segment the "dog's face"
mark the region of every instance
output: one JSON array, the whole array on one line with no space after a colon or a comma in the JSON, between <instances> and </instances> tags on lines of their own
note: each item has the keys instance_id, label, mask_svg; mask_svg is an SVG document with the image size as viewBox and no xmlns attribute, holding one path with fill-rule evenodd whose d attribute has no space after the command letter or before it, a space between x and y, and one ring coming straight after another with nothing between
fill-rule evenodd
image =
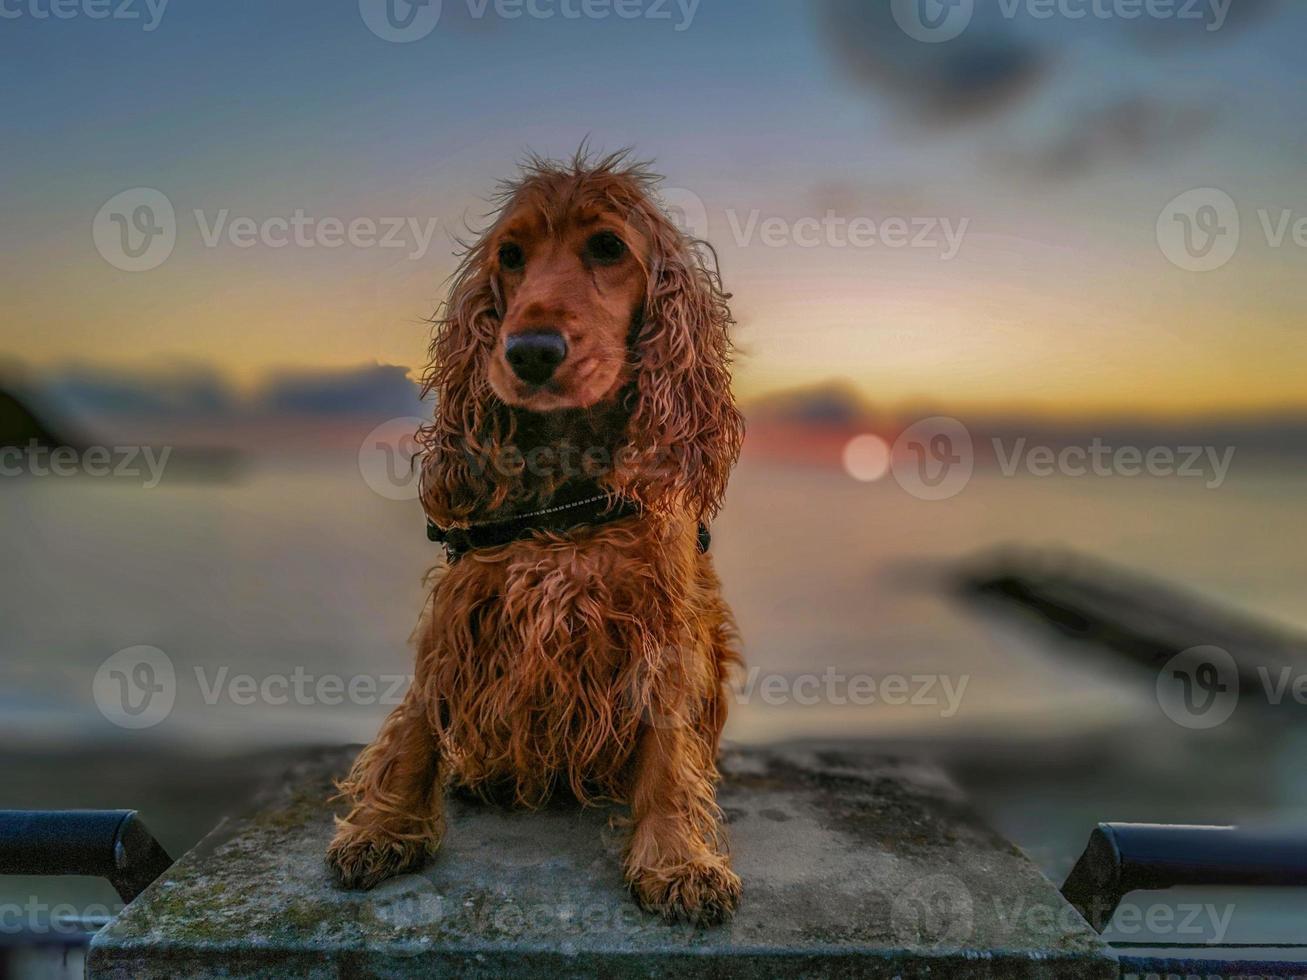
<instances>
[{"instance_id":1,"label":"dog's face","mask_svg":"<svg viewBox=\"0 0 1307 980\"><path fill-rule=\"evenodd\" d=\"M521 472L484 463L544 431L547 439L595 438L612 463L602 482L609 492L637 501L648 510L682 508L698 516L716 512L743 437L743 422L731 396L729 325L733 323L710 246L685 235L659 206L652 173L616 154L596 160L549 161L531 158L518 179L504 183L491 229L467 247L433 337L423 390L436 394L435 419L420 432L424 450L423 502L430 517L445 524L496 511L518 492L535 493L542 507L552 498L554 483L525 480Z\"/></svg>"},{"instance_id":2,"label":"dog's face","mask_svg":"<svg viewBox=\"0 0 1307 980\"><path fill-rule=\"evenodd\" d=\"M591 407L611 399L630 380L631 362L627 345L641 312L648 284L649 244L647 236L625 216L599 202L581 203L551 220L530 201L520 203L504 216L487 248L502 315L498 339L488 363L489 382L496 395L507 404L538 412Z\"/></svg>"}]
</instances>

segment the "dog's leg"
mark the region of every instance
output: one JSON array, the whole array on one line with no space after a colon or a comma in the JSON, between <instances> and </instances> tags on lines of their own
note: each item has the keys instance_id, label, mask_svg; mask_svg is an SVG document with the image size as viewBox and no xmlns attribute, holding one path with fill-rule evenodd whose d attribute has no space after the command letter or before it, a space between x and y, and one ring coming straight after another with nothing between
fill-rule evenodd
<instances>
[{"instance_id":1,"label":"dog's leg","mask_svg":"<svg viewBox=\"0 0 1307 980\"><path fill-rule=\"evenodd\" d=\"M742 885L726 858L714 788L717 775L714 753L717 734L714 710L699 725L683 724L665 718L643 732L637 752L632 798L633 832L625 852L625 874L630 888L641 906L670 920L684 919L697 924L713 924L728 918L736 908Z\"/></svg>"},{"instance_id":2,"label":"dog's leg","mask_svg":"<svg viewBox=\"0 0 1307 980\"><path fill-rule=\"evenodd\" d=\"M339 789L353 804L346 818L338 819L336 833L326 857L342 887L369 889L383 879L418 869L436 853L444 833L444 787L437 744L415 686L387 719L375 741L362 752Z\"/></svg>"}]
</instances>

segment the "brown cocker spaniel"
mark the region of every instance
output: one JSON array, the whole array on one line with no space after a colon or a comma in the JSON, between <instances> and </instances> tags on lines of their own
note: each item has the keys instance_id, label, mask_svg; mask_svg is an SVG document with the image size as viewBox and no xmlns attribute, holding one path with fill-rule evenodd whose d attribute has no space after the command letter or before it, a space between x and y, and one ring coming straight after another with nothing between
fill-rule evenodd
<instances>
[{"instance_id":1,"label":"brown cocker spaniel","mask_svg":"<svg viewBox=\"0 0 1307 980\"><path fill-rule=\"evenodd\" d=\"M725 718L727 675L738 661L734 625L707 552L704 527L718 508L740 449L744 428L731 394L729 311L710 246L682 234L654 200L655 177L620 154L591 161L582 153L566 164L531 158L519 179L506 185L490 229L467 249L435 329L425 387L438 398L434 421L422 431L422 499L428 518L451 549L418 629L415 683L340 787L352 805L329 848L329 861L343 886L368 888L389 876L420 868L441 844L446 786L533 808L561 789L584 803L609 800L630 806L624 875L641 906L670 918L709 924L731 915L741 883L729 866L715 794L717 748Z\"/></svg>"}]
</instances>

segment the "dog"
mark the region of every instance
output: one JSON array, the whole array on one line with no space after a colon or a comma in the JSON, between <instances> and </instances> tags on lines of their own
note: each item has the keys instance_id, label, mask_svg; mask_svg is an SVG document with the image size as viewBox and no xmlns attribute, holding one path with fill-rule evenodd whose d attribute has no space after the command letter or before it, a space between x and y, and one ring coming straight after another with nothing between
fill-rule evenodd
<instances>
[{"instance_id":1,"label":"dog","mask_svg":"<svg viewBox=\"0 0 1307 980\"><path fill-rule=\"evenodd\" d=\"M435 537L449 547L449 567L433 572L431 596L416 631L415 683L339 786L350 807L329 847L328 861L342 887L367 889L387 877L418 869L435 854L443 837L446 787L531 809L564 791L583 804L606 802L629 807L623 877L640 906L669 920L711 925L733 914L742 886L731 866L716 798L718 741L727 715L726 689L739 658L736 629L706 547L706 526L719 507L743 440L743 421L731 393L732 317L711 246L682 232L656 201L658 178L624 152L594 159L583 150L562 163L532 156L502 189L487 232L467 244L433 331L424 389L437 397L433 421L420 431L421 500Z\"/></svg>"}]
</instances>

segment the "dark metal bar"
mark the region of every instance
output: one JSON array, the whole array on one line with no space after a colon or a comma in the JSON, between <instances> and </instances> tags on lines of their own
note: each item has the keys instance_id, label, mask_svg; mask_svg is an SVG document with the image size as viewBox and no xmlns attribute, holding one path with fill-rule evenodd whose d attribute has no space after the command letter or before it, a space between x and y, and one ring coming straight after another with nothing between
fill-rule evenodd
<instances>
[{"instance_id":1,"label":"dark metal bar","mask_svg":"<svg viewBox=\"0 0 1307 980\"><path fill-rule=\"evenodd\" d=\"M140 819L135 810L111 811L0 811L0 874L27 875L84 875L108 879L125 902L130 902L172 865L173 861Z\"/></svg>"},{"instance_id":2,"label":"dark metal bar","mask_svg":"<svg viewBox=\"0 0 1307 980\"><path fill-rule=\"evenodd\" d=\"M1093 830L1085 850L1061 888L1064 896L1099 933L1106 927L1122 898L1131 891L1164 889L1181 885L1307 886L1307 836L1285 832L1261 832L1229 827L1115 823L1101 823Z\"/></svg>"}]
</instances>

